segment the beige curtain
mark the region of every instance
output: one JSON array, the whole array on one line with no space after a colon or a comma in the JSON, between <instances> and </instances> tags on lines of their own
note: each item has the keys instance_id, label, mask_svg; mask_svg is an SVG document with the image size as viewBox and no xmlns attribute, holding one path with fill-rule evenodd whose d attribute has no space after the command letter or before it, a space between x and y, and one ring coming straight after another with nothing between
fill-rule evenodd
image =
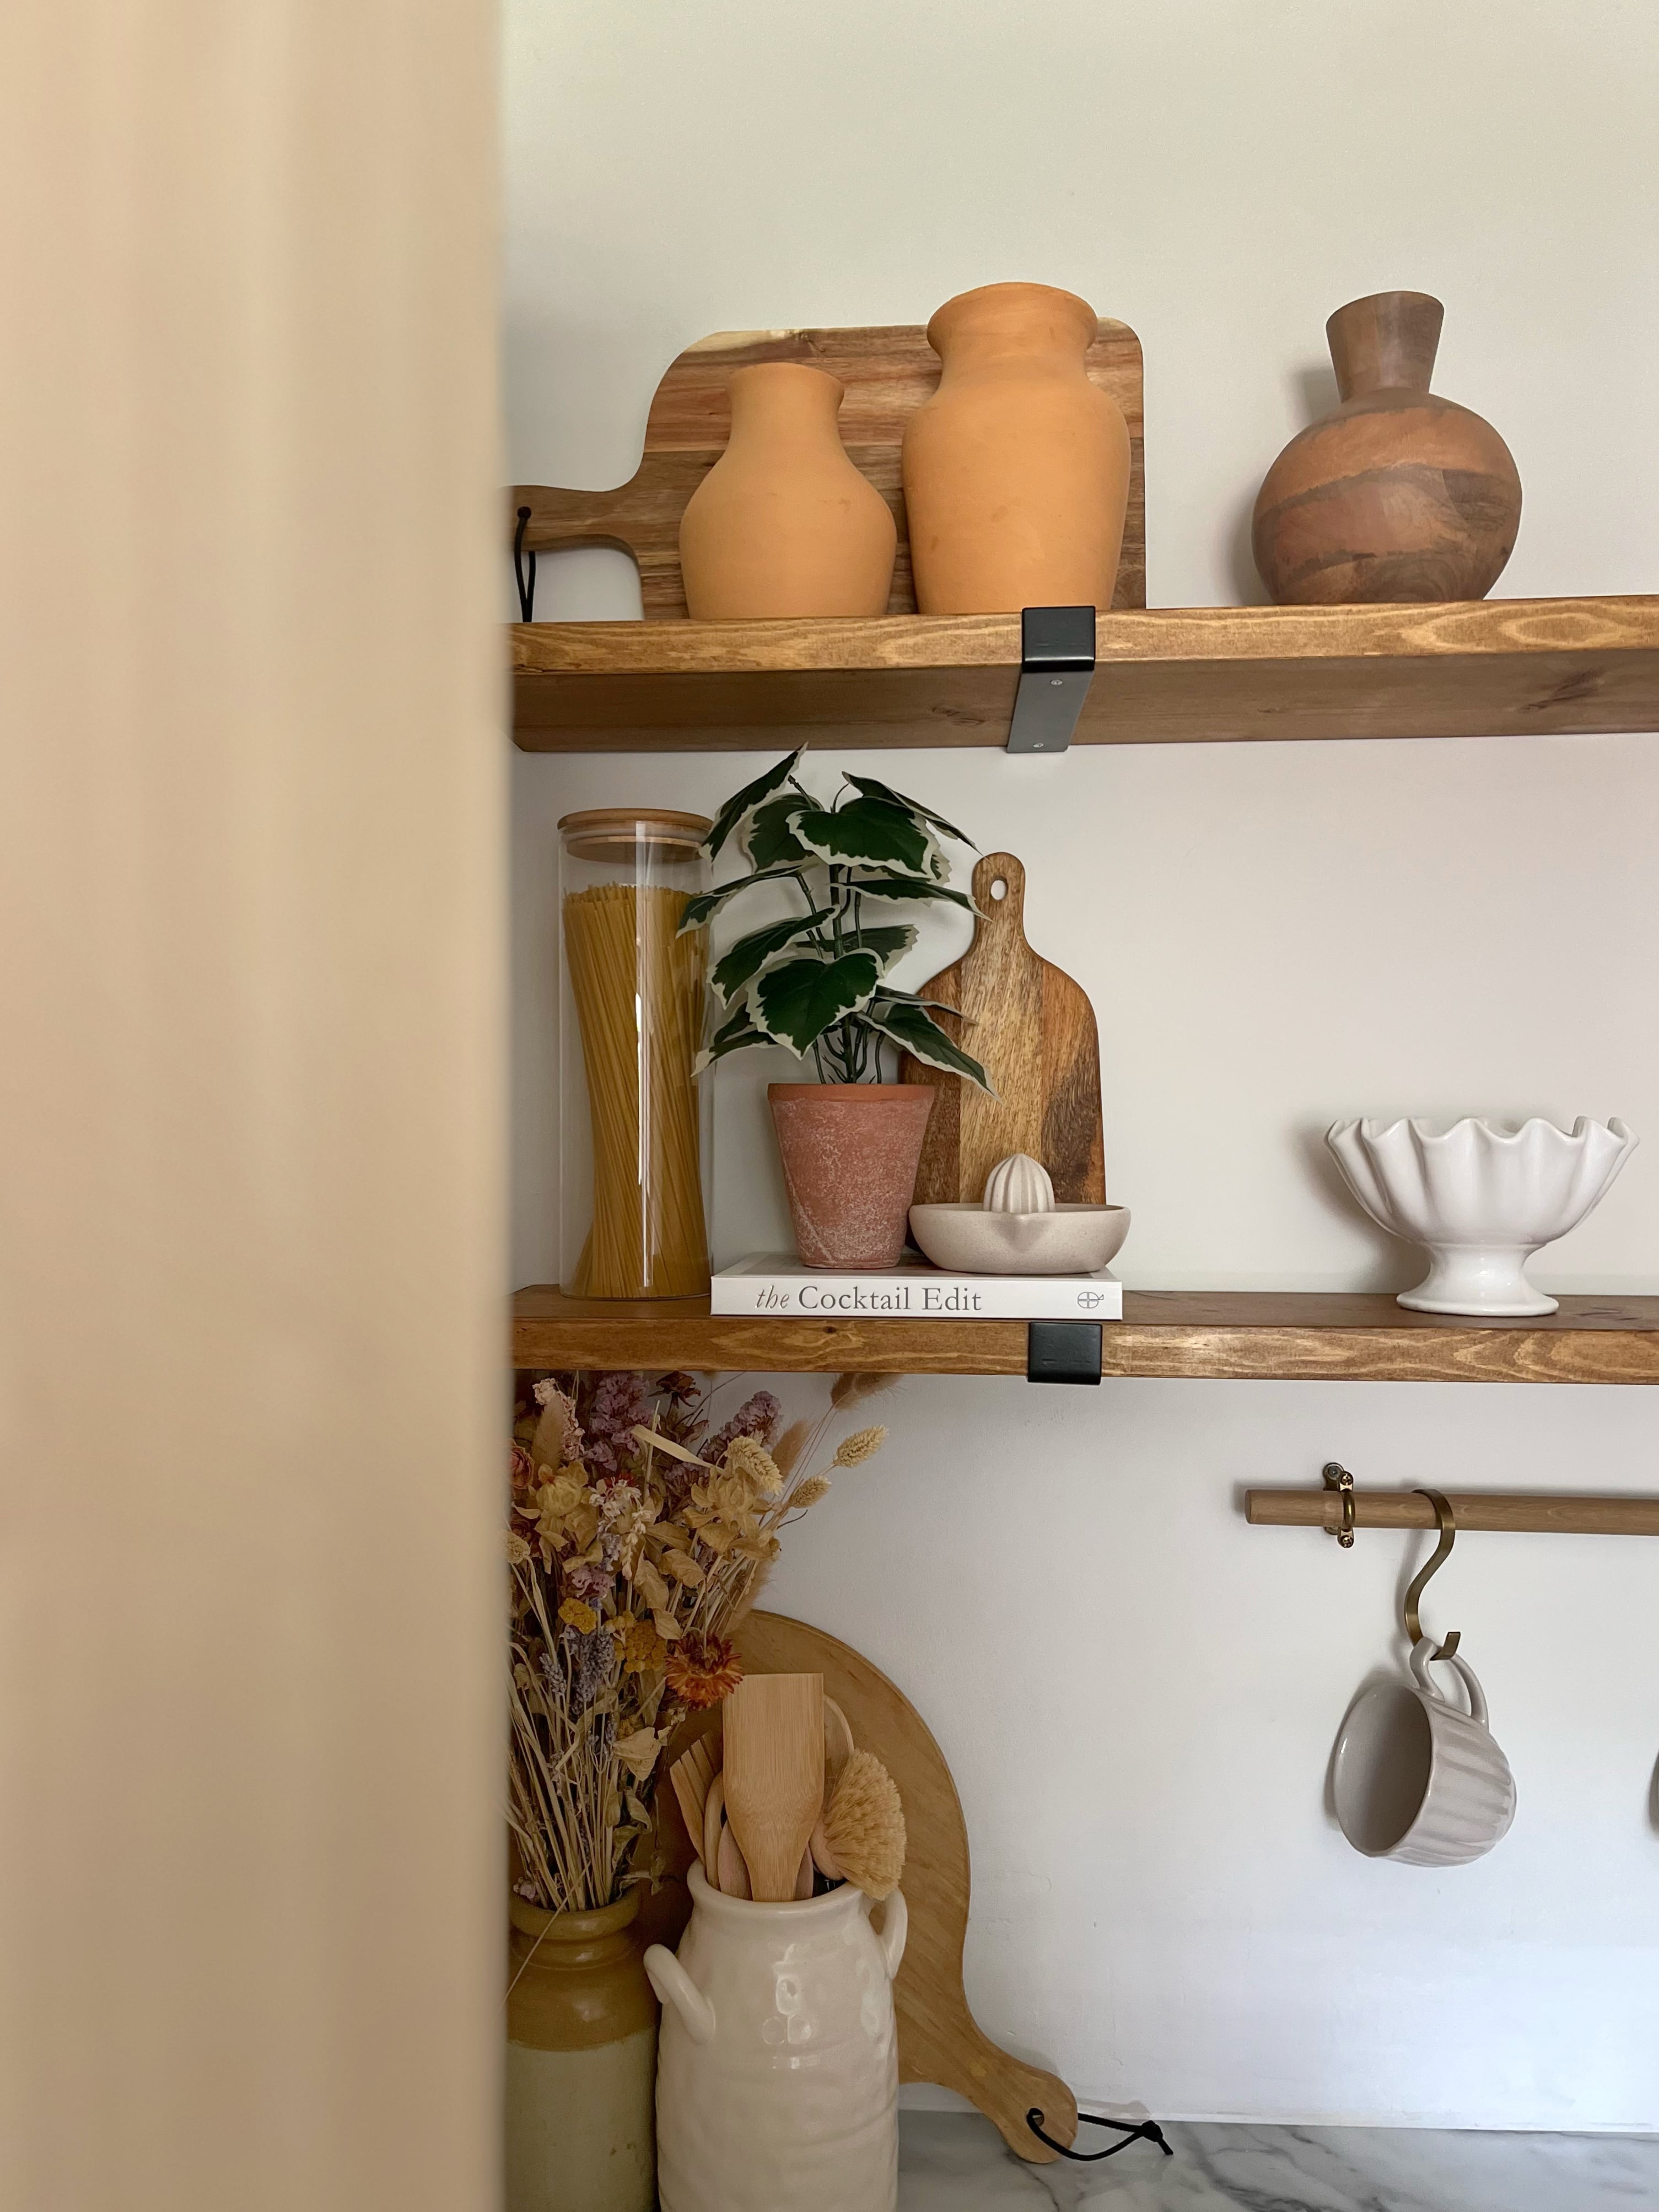
<instances>
[{"instance_id":1,"label":"beige curtain","mask_svg":"<svg viewBox=\"0 0 1659 2212\"><path fill-rule=\"evenodd\" d=\"M483 2212L494 2197L494 2047L499 2035L498 1385L500 717L495 672L493 17L484 0L8 0L0 11L0 2206L21 2212Z\"/></svg>"}]
</instances>

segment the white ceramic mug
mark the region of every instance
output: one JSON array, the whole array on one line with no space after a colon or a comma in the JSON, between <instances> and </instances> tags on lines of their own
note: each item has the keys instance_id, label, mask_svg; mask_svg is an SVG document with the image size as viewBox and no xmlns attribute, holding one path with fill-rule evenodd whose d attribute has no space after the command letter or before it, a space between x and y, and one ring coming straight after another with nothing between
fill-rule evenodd
<instances>
[{"instance_id":1,"label":"white ceramic mug","mask_svg":"<svg viewBox=\"0 0 1659 2212\"><path fill-rule=\"evenodd\" d=\"M1333 1779L1337 1816L1348 1842L1364 1855L1436 1868L1468 1863L1485 1855L1508 1832L1515 1812L1516 1788L1509 1764L1488 1729L1486 1701L1473 1669L1455 1653L1444 1662L1459 1676L1469 1705L1467 1713L1442 1692L1429 1673L1435 1649L1426 1638L1415 1644L1409 1660L1414 1681L1380 1683L1359 1696L1346 1717L1336 1746Z\"/></svg>"}]
</instances>

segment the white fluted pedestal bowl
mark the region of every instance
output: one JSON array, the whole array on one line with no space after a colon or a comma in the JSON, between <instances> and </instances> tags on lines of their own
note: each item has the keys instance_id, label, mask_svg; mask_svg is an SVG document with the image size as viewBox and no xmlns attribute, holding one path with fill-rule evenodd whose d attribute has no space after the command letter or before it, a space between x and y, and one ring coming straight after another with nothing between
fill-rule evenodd
<instances>
[{"instance_id":1,"label":"white fluted pedestal bowl","mask_svg":"<svg viewBox=\"0 0 1659 2212\"><path fill-rule=\"evenodd\" d=\"M1577 1227L1598 1203L1638 1140L1619 1118L1604 1124L1580 1116L1569 1132L1538 1117L1516 1127L1470 1117L1438 1133L1424 1120L1340 1121L1327 1131L1327 1141L1358 1205L1386 1231L1427 1248L1431 1263L1427 1277L1397 1299L1403 1307L1429 1312L1508 1318L1547 1315L1559 1302L1536 1289L1526 1278L1525 1265L1537 1250Z\"/></svg>"}]
</instances>

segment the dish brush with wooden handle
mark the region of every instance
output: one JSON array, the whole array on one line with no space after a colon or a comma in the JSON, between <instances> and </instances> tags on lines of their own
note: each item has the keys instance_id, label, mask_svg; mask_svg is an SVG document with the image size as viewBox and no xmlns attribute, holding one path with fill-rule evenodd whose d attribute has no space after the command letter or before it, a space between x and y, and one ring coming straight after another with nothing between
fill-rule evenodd
<instances>
[{"instance_id":1,"label":"dish brush with wooden handle","mask_svg":"<svg viewBox=\"0 0 1659 2212\"><path fill-rule=\"evenodd\" d=\"M891 1776L872 1753L855 1749L845 1763L814 1839L814 1856L822 1870L832 1878L838 1874L877 1900L887 1898L896 1888L903 1869L907 1838L901 1798Z\"/></svg>"}]
</instances>

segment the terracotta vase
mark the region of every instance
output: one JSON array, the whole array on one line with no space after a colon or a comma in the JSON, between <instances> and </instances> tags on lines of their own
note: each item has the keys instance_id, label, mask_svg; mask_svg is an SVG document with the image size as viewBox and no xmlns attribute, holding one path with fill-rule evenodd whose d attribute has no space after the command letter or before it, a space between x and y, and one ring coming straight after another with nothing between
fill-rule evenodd
<instances>
[{"instance_id":1,"label":"terracotta vase","mask_svg":"<svg viewBox=\"0 0 1659 2212\"><path fill-rule=\"evenodd\" d=\"M736 371L728 382L732 428L726 449L693 494L681 518L678 545L689 614L698 620L832 616L873 617L886 611L896 554L896 528L887 502L847 456L836 422L844 388L836 377L802 363L755 364Z\"/></svg>"},{"instance_id":2,"label":"terracotta vase","mask_svg":"<svg viewBox=\"0 0 1659 2212\"><path fill-rule=\"evenodd\" d=\"M653 2110L658 2014L635 1928L640 1893L632 1889L618 1902L599 1911L553 1915L511 1899L505 2130L505 2212L653 2212L656 2203Z\"/></svg>"},{"instance_id":3,"label":"terracotta vase","mask_svg":"<svg viewBox=\"0 0 1659 2212\"><path fill-rule=\"evenodd\" d=\"M1483 598L1500 574L1516 543L1522 491L1515 463L1501 436L1480 416L1429 391L1443 316L1442 303L1424 294L1394 291L1352 301L1332 315L1326 328L1342 404L1292 440L1270 469L1256 501L1252 538L1255 563L1275 603L1302 605L1442 602Z\"/></svg>"},{"instance_id":4,"label":"terracotta vase","mask_svg":"<svg viewBox=\"0 0 1659 2212\"><path fill-rule=\"evenodd\" d=\"M1041 285L1005 283L971 291L946 302L933 317L927 334L944 363L939 390L911 416L903 437L902 474L918 609L924 614L1015 611L1031 605L1111 605L1122 538L1131 464L1130 438L1121 410L1086 374L1085 355L1098 330L1096 312L1076 295Z\"/></svg>"},{"instance_id":5,"label":"terracotta vase","mask_svg":"<svg viewBox=\"0 0 1659 2212\"><path fill-rule=\"evenodd\" d=\"M893 1267L902 1249L926 1129L936 1093L928 1085L894 1084L809 1085L773 1084L768 1091L789 1200L799 1258L807 1266L835 1271L872 1271Z\"/></svg>"}]
</instances>

